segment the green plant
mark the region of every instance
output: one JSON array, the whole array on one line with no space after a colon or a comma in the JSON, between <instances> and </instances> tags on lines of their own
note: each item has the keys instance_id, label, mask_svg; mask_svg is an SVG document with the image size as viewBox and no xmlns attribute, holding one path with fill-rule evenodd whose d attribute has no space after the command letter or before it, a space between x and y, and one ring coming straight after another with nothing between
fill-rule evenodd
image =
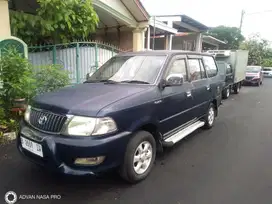
<instances>
[{"instance_id":1,"label":"green plant","mask_svg":"<svg viewBox=\"0 0 272 204\"><path fill-rule=\"evenodd\" d=\"M38 44L46 41L46 36L41 34L42 26L42 21L41 16L28 14L21 11L14 11L10 10L10 18L11 30L12 36L15 36L22 39L28 44Z\"/></svg>"},{"instance_id":2,"label":"green plant","mask_svg":"<svg viewBox=\"0 0 272 204\"><path fill-rule=\"evenodd\" d=\"M249 54L248 63L250 65L255 65L272 66L272 52L268 41L264 39L263 39L258 35L254 35L254 36L250 38L244 42L240 45L240 49L249 50Z\"/></svg>"},{"instance_id":3,"label":"green plant","mask_svg":"<svg viewBox=\"0 0 272 204\"><path fill-rule=\"evenodd\" d=\"M37 10L35 15L27 14L22 12L12 11L10 14L12 35L16 36L24 40L27 44L53 43L60 43L74 40L75 39L83 39L88 37L91 33L95 31L99 21L98 15L96 13L92 5L92 0L65 0L37 0L39 7Z\"/></svg>"},{"instance_id":4,"label":"green plant","mask_svg":"<svg viewBox=\"0 0 272 204\"><path fill-rule=\"evenodd\" d=\"M30 99L35 93L35 79L33 78L32 67L27 59L23 58L22 55L17 52L16 49L11 48L6 50L5 54L1 56L0 63L0 81L2 82L2 86L0 90L0 94L2 105L4 109L5 113L5 119L9 118L14 98L15 99L21 98Z\"/></svg>"},{"instance_id":5,"label":"green plant","mask_svg":"<svg viewBox=\"0 0 272 204\"><path fill-rule=\"evenodd\" d=\"M39 94L56 90L70 84L69 72L62 70L62 66L60 65L46 65L44 66L35 67L35 72L34 76L36 80L36 87L37 85L36 93Z\"/></svg>"},{"instance_id":6,"label":"green plant","mask_svg":"<svg viewBox=\"0 0 272 204\"><path fill-rule=\"evenodd\" d=\"M219 39L226 42L225 46L224 44L220 45L220 49L238 49L239 46L241 42L245 39L243 35L241 33L240 29L236 27L218 26L217 27L211 28L207 33L207 34Z\"/></svg>"}]
</instances>

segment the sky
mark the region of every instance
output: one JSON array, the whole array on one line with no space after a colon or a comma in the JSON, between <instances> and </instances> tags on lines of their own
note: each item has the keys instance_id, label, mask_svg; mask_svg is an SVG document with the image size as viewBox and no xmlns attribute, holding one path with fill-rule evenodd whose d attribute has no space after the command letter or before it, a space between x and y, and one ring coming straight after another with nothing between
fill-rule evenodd
<instances>
[{"instance_id":1,"label":"sky","mask_svg":"<svg viewBox=\"0 0 272 204\"><path fill-rule=\"evenodd\" d=\"M169 0L165 1L159 0L141 0L141 1L150 15L178 14L183 14L187 15L205 25L212 27L220 25L230 26L234 26L239 27L240 23L241 13L244 8L245 12L242 31L242 32L245 37L248 37L255 33L259 34L264 38L268 40L272 41L272 0L260 0L256 1L242 0L229 0L225 1L213 0L193 0L189 1L181 0Z\"/></svg>"}]
</instances>

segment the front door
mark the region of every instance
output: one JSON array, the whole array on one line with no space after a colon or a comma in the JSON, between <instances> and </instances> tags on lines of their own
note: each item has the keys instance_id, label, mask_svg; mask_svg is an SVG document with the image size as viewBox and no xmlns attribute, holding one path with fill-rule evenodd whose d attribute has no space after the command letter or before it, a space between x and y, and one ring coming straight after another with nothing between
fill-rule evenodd
<instances>
[{"instance_id":1,"label":"front door","mask_svg":"<svg viewBox=\"0 0 272 204\"><path fill-rule=\"evenodd\" d=\"M191 93L192 88L193 88L192 84L188 80L188 73L186 63L186 56L174 56L169 65L166 73L164 77L165 81L170 74L183 74L183 85L165 87L161 92L162 98L161 109L159 112L160 127L160 131L166 136L170 133L171 130L178 128L184 124L192 119L192 116L190 111L192 106L193 100Z\"/></svg>"},{"instance_id":2,"label":"front door","mask_svg":"<svg viewBox=\"0 0 272 204\"><path fill-rule=\"evenodd\" d=\"M212 98L210 83L207 77L206 71L205 71L202 59L202 56L198 55L188 55L188 60L190 80L193 86L192 95L193 99L193 112L195 117L198 118L202 117L207 112L211 98Z\"/></svg>"}]
</instances>

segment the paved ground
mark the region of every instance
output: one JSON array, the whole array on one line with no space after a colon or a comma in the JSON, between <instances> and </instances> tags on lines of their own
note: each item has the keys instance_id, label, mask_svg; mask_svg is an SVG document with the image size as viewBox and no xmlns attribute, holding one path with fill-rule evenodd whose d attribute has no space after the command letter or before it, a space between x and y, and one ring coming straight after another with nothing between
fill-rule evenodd
<instances>
[{"instance_id":1,"label":"paved ground","mask_svg":"<svg viewBox=\"0 0 272 204\"><path fill-rule=\"evenodd\" d=\"M165 152L165 154L160 155L152 172L148 179L134 186L130 186L124 183L113 173L102 178L79 177L61 177L44 172L21 158L13 145L0 149L0 156L5 151L6 155L0 159L0 203L4 203L3 197L6 191L13 190L18 194L61 194L61 200L44 200L36 201L22 200L17 203L42 203L47 204L52 203L62 204L66 203L89 204L112 204L116 203L125 204L251 204L272 204L272 163L271 159L272 151L272 80L267 79L262 87L243 87L239 95L232 95L223 105L220 110L220 115L213 129L208 131L199 131Z\"/></svg>"}]
</instances>

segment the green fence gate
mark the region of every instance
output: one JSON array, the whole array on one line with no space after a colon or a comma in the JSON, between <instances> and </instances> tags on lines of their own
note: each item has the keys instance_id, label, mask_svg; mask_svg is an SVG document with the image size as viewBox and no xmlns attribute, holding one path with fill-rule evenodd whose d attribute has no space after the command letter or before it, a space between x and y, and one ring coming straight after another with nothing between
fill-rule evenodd
<instances>
[{"instance_id":1,"label":"green fence gate","mask_svg":"<svg viewBox=\"0 0 272 204\"><path fill-rule=\"evenodd\" d=\"M70 74L72 84L81 83L86 79L86 74L91 72L98 68L102 64L121 51L119 48L101 43L93 42L73 42L66 44L48 45L30 46L28 49L28 57L30 61L33 65L38 65L58 64L62 65L64 70L67 70Z\"/></svg>"}]
</instances>

